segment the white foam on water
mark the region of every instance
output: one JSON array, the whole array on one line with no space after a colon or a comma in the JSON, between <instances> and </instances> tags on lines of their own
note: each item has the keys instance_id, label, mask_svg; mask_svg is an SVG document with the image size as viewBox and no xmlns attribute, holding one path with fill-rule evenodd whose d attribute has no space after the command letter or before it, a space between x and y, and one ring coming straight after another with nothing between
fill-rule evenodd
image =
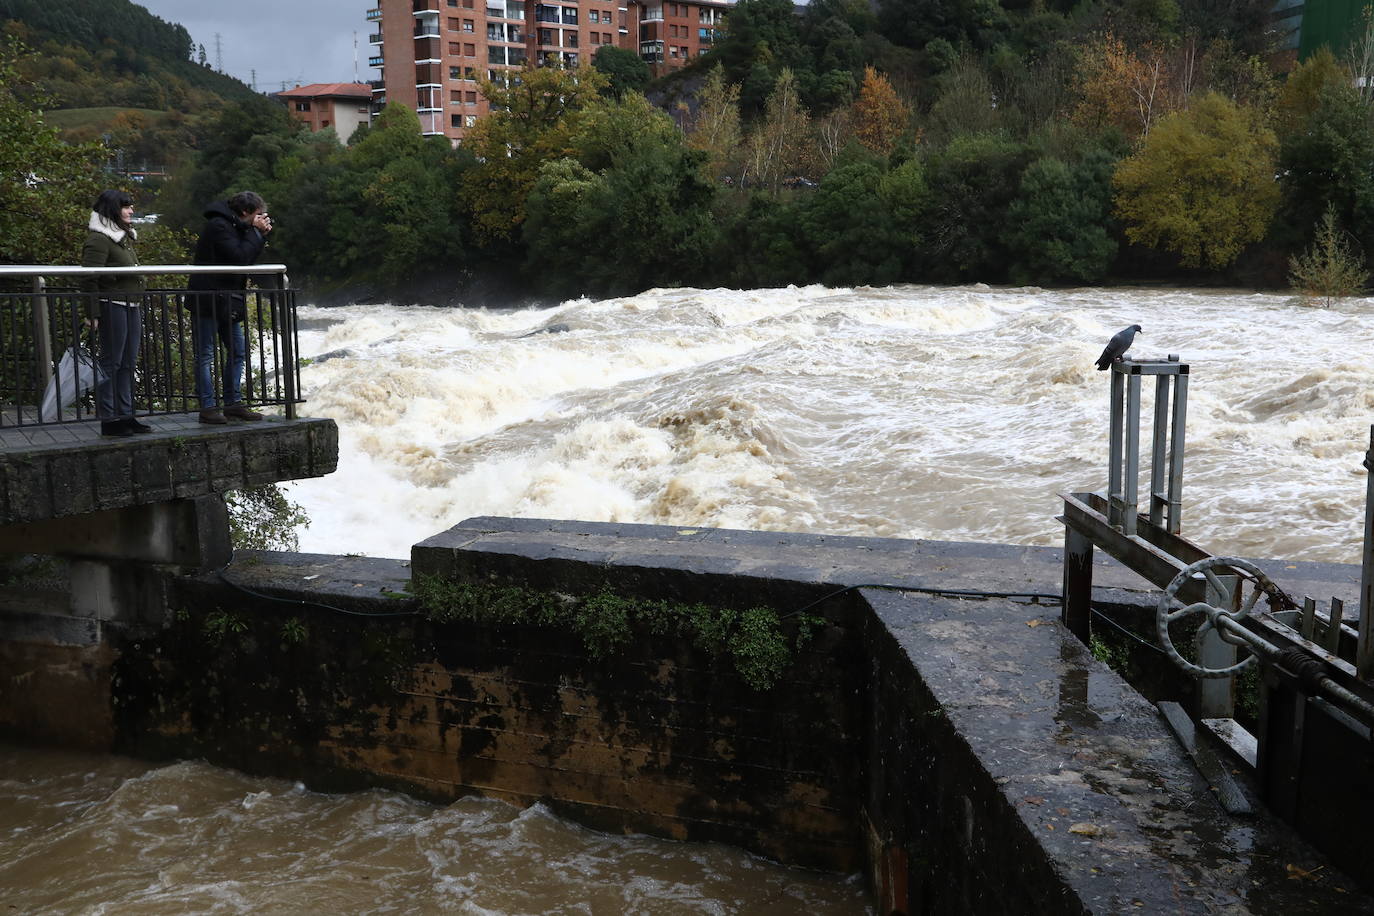
<instances>
[{"instance_id":1,"label":"white foam on water","mask_svg":"<svg viewBox=\"0 0 1374 916\"><path fill-rule=\"evenodd\" d=\"M1184 532L1216 552L1349 562L1357 557L1364 489L1358 469L1374 408L1371 300L1352 300L1331 309L1303 308L1289 297L1229 291L899 287L849 290L812 287L765 290L657 290L613 300L575 300L533 311L356 307L303 311L315 353L344 348L350 354L306 367L307 414L335 417L341 429L340 471L293 490L315 523L302 536L303 550L403 557L411 544L474 515L498 515L1047 544L1058 542L1057 491L1101 488L1105 478L1108 375L1092 367L1108 336L1130 323L1143 325L1133 355L1152 358L1178 352L1191 366ZM555 324L569 330L523 336ZM1154 399L1145 385L1145 417Z\"/></svg>"}]
</instances>

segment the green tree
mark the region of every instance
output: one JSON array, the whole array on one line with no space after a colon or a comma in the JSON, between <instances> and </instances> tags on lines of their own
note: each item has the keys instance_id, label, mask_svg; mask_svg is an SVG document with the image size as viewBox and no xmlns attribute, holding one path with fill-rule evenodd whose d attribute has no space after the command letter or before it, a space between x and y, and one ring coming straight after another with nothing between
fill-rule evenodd
<instances>
[{"instance_id":1,"label":"green tree","mask_svg":"<svg viewBox=\"0 0 1374 916\"><path fill-rule=\"evenodd\" d=\"M946 281L970 279L993 283L1005 276L1009 260L1006 238L1007 210L1017 194L1028 153L1025 146L999 133L956 136L945 149L930 157L926 179L930 192L923 250L927 273L935 279Z\"/></svg>"},{"instance_id":2,"label":"green tree","mask_svg":"<svg viewBox=\"0 0 1374 916\"><path fill-rule=\"evenodd\" d=\"M1317 107L1321 97L1329 87L1347 83L1346 75L1329 49L1323 46L1308 59L1299 64L1283 83L1275 103L1274 118L1274 127L1281 140L1294 132L1302 130L1310 115Z\"/></svg>"},{"instance_id":3,"label":"green tree","mask_svg":"<svg viewBox=\"0 0 1374 916\"><path fill-rule=\"evenodd\" d=\"M1136 153L1122 162L1115 173L1116 211L1125 224L1126 236L1135 242L1176 253L1184 266L1220 268L1232 263L1245 245L1263 237L1278 201L1279 189L1274 177L1276 142L1273 132L1262 123L1261 113L1243 108L1212 92L1195 99L1190 108L1169 114L1157 123Z\"/></svg>"},{"instance_id":4,"label":"green tree","mask_svg":"<svg viewBox=\"0 0 1374 916\"><path fill-rule=\"evenodd\" d=\"M802 168L809 138L809 114L802 104L795 77L791 70L783 69L767 102L764 117L757 122L747 141L747 168L745 179L754 186L778 193L784 178L798 173Z\"/></svg>"},{"instance_id":5,"label":"green tree","mask_svg":"<svg viewBox=\"0 0 1374 916\"><path fill-rule=\"evenodd\" d=\"M1343 83L1326 83L1319 91L1314 106L1300 125L1284 136L1278 156L1282 203L1274 229L1274 239L1291 252L1305 245L1326 208L1334 206L1337 219L1353 234L1362 252L1374 251L1374 128L1369 107L1362 102L1357 89Z\"/></svg>"},{"instance_id":6,"label":"green tree","mask_svg":"<svg viewBox=\"0 0 1374 916\"><path fill-rule=\"evenodd\" d=\"M1290 285L1311 300L1318 300L1327 307L1336 299L1351 296L1362 290L1369 278L1369 271L1364 268L1364 256L1353 247L1338 225L1334 206L1329 205L1316 230L1313 244L1305 253L1289 259Z\"/></svg>"},{"instance_id":7,"label":"green tree","mask_svg":"<svg viewBox=\"0 0 1374 916\"><path fill-rule=\"evenodd\" d=\"M578 159L566 158L545 163L528 199L528 217L522 234L529 250L530 265L550 291L566 293L627 293L658 285L675 285L694 280L705 273L718 238L711 211L715 190L706 173L706 154L686 148L671 119L635 93L614 102L588 106L568 140ZM615 254L615 270L608 270L605 260L588 256L588 240Z\"/></svg>"},{"instance_id":8,"label":"green tree","mask_svg":"<svg viewBox=\"0 0 1374 916\"><path fill-rule=\"evenodd\" d=\"M876 161L869 159L839 166L828 174L802 207L802 226L809 249L815 251L821 282L831 285L888 285L902 278L905 266L913 253L912 247L896 225L881 192L884 173Z\"/></svg>"},{"instance_id":9,"label":"green tree","mask_svg":"<svg viewBox=\"0 0 1374 916\"><path fill-rule=\"evenodd\" d=\"M1094 283L1102 281L1118 247L1108 230L1112 200L1111 180L1117 159L1105 150L1093 150L1079 163L1072 166L1056 158L1041 158L1032 163L1022 176L1019 195L1007 210L1008 242L1014 261L1011 275L1014 282L1050 284L1057 283Z\"/></svg>"},{"instance_id":10,"label":"green tree","mask_svg":"<svg viewBox=\"0 0 1374 916\"><path fill-rule=\"evenodd\" d=\"M70 146L59 139L56 130L46 127L41 114L21 101L19 93L33 88L21 79L17 69L23 50L12 43L0 43L0 263L76 263L91 206L101 186L96 164L105 158L103 149L93 144Z\"/></svg>"},{"instance_id":11,"label":"green tree","mask_svg":"<svg viewBox=\"0 0 1374 916\"><path fill-rule=\"evenodd\" d=\"M606 77L607 85L603 91L610 95L621 96L628 92L640 92L650 82L651 74L647 63L633 50L619 48L612 45L601 45L592 57L592 66Z\"/></svg>"},{"instance_id":12,"label":"green tree","mask_svg":"<svg viewBox=\"0 0 1374 916\"><path fill-rule=\"evenodd\" d=\"M479 240L489 244L516 239L525 217L526 199L544 163L572 154L570 139L578 114L597 99L606 78L588 66L575 71L528 67L519 72L518 79L502 84L480 81L482 92L491 104L491 113L481 119L469 134L466 146L476 156L477 164L466 172L462 181L462 196L472 215L472 226Z\"/></svg>"}]
</instances>

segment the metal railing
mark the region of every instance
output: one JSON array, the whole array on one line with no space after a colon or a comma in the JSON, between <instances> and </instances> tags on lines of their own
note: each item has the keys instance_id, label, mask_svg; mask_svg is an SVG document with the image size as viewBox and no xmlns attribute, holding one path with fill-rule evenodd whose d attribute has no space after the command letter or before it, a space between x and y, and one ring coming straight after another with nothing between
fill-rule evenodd
<instances>
[{"instance_id":1,"label":"metal railing","mask_svg":"<svg viewBox=\"0 0 1374 916\"><path fill-rule=\"evenodd\" d=\"M287 418L295 418L300 388L295 290L289 287L284 264L238 266L153 265L123 268L96 268L19 265L0 265L0 426L32 426L96 420L95 391L104 382L100 369L100 336L86 319L87 311L99 315L98 294L79 290L81 277L137 274L149 278L175 278L195 274L246 275L257 283L245 290L190 290L184 286L152 285L139 295L144 325L133 390L137 414L173 414L199 410L191 297L244 296L246 349L242 395L248 407L282 407ZM211 366L212 387L219 401L227 353L217 341Z\"/></svg>"}]
</instances>

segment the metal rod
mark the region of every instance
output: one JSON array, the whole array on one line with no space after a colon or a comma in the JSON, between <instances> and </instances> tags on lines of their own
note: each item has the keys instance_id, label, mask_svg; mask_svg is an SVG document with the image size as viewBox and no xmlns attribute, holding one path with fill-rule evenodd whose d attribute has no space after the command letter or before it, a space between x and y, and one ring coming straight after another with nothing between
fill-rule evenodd
<instances>
[{"instance_id":1,"label":"metal rod","mask_svg":"<svg viewBox=\"0 0 1374 916\"><path fill-rule=\"evenodd\" d=\"M1232 618L1221 616L1216 619L1217 627L1243 640L1254 649L1257 654L1274 664L1281 664L1282 651ZM1327 676L1323 675L1317 679L1317 685L1323 693L1340 700L1349 708L1359 711L1366 723L1374 723L1374 706Z\"/></svg>"},{"instance_id":2,"label":"metal rod","mask_svg":"<svg viewBox=\"0 0 1374 916\"><path fill-rule=\"evenodd\" d=\"M1110 411L1109 468L1108 479L1108 519L1110 525L1121 526L1120 503L1122 492L1122 475L1124 404L1124 376L1114 366L1111 372Z\"/></svg>"},{"instance_id":3,"label":"metal rod","mask_svg":"<svg viewBox=\"0 0 1374 916\"><path fill-rule=\"evenodd\" d=\"M1137 373L1129 376L1127 392L1126 441L1124 496L1124 511L1122 517L1123 531L1129 534L1135 534L1138 502L1140 417L1141 395L1141 378Z\"/></svg>"},{"instance_id":4,"label":"metal rod","mask_svg":"<svg viewBox=\"0 0 1374 916\"><path fill-rule=\"evenodd\" d=\"M1374 673L1374 469L1374 424L1370 431L1370 446L1366 453L1364 463L1367 471L1366 480L1366 500L1360 600L1360 612L1355 665L1357 676L1362 680L1370 680Z\"/></svg>"},{"instance_id":5,"label":"metal rod","mask_svg":"<svg viewBox=\"0 0 1374 916\"><path fill-rule=\"evenodd\" d=\"M1187 397L1189 377L1186 366L1181 366L1174 382L1173 413L1170 434L1169 483L1168 496L1169 506L1167 531L1171 534L1177 535L1181 533L1181 498L1186 431Z\"/></svg>"},{"instance_id":6,"label":"metal rod","mask_svg":"<svg viewBox=\"0 0 1374 916\"><path fill-rule=\"evenodd\" d=\"M1327 651L1334 655L1338 655L1344 606L1343 600L1333 596L1331 602L1328 623L1323 646Z\"/></svg>"},{"instance_id":7,"label":"metal rod","mask_svg":"<svg viewBox=\"0 0 1374 916\"><path fill-rule=\"evenodd\" d=\"M52 342L49 324L49 314L45 279L41 276L34 276L32 280L32 309L31 316L35 347L35 357L34 376L37 388L41 392L45 386L48 376L53 370L54 366Z\"/></svg>"},{"instance_id":8,"label":"metal rod","mask_svg":"<svg viewBox=\"0 0 1374 916\"><path fill-rule=\"evenodd\" d=\"M283 369L283 378L285 385L285 414L287 419L295 419L297 415L297 375L299 368L296 353L295 303L291 300L292 293L287 289L287 279L284 274L277 277L277 291L272 297L274 318L280 323L282 333L281 354L280 362Z\"/></svg>"},{"instance_id":9,"label":"metal rod","mask_svg":"<svg viewBox=\"0 0 1374 916\"><path fill-rule=\"evenodd\" d=\"M1299 632L1304 639L1311 641L1315 633L1316 613L1316 601L1310 597L1305 597L1301 611Z\"/></svg>"},{"instance_id":10,"label":"metal rod","mask_svg":"<svg viewBox=\"0 0 1374 916\"><path fill-rule=\"evenodd\" d=\"M214 265L141 265L134 267L93 267L38 265L0 265L0 277L69 277L119 275L204 274L253 275L285 274L288 268L283 264L262 264L246 266Z\"/></svg>"},{"instance_id":11,"label":"metal rod","mask_svg":"<svg viewBox=\"0 0 1374 916\"><path fill-rule=\"evenodd\" d=\"M1166 375L1156 376L1156 387L1152 433L1151 481L1149 491L1149 521L1158 527L1164 520L1164 509L1167 504L1167 498L1164 492L1166 476L1165 468L1167 452L1167 423L1169 411L1170 377Z\"/></svg>"}]
</instances>

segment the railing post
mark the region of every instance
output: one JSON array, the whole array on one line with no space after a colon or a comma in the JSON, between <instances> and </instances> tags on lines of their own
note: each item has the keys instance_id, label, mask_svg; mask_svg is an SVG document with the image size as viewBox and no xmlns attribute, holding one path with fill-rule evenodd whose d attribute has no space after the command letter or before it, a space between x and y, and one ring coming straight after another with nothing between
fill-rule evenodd
<instances>
[{"instance_id":1,"label":"railing post","mask_svg":"<svg viewBox=\"0 0 1374 916\"><path fill-rule=\"evenodd\" d=\"M289 302L288 279L286 273L282 272L275 275L276 290L272 296L275 325L280 328L282 333L281 354L281 372L284 383L285 415L287 419L296 419L296 352L294 303Z\"/></svg>"},{"instance_id":2,"label":"railing post","mask_svg":"<svg viewBox=\"0 0 1374 916\"><path fill-rule=\"evenodd\" d=\"M1365 517L1357 648L1356 653L1356 671L1359 678L1366 681L1374 678L1374 426L1371 426L1369 450L1365 454L1364 465L1367 471Z\"/></svg>"},{"instance_id":3,"label":"railing post","mask_svg":"<svg viewBox=\"0 0 1374 916\"><path fill-rule=\"evenodd\" d=\"M1187 400L1189 377L1187 366L1180 366L1179 371L1174 377L1173 413L1170 434L1167 532L1177 535L1181 533L1181 497L1186 431Z\"/></svg>"},{"instance_id":4,"label":"railing post","mask_svg":"<svg viewBox=\"0 0 1374 916\"><path fill-rule=\"evenodd\" d=\"M1108 516L1109 524L1121 527L1122 465L1124 426L1124 376L1113 367L1110 373L1110 421L1109 444L1108 501Z\"/></svg>"},{"instance_id":5,"label":"railing post","mask_svg":"<svg viewBox=\"0 0 1374 916\"><path fill-rule=\"evenodd\" d=\"M54 368L48 301L44 277L35 275L32 281L32 310L33 333L35 345L35 380L37 390L41 393L46 386L48 377Z\"/></svg>"}]
</instances>

